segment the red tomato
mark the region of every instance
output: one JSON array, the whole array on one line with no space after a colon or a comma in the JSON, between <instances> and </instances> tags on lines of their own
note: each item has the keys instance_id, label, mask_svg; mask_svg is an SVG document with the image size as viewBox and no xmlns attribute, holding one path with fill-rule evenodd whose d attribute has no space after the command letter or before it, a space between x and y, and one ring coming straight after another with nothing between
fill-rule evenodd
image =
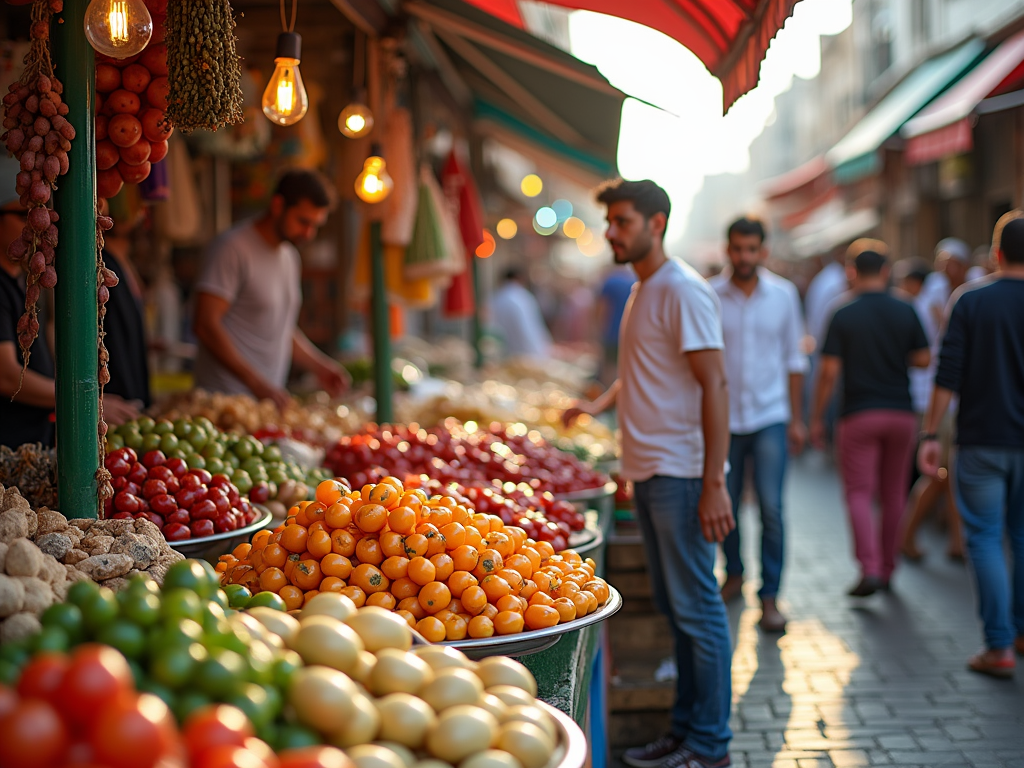
<instances>
[{"instance_id":1,"label":"red tomato","mask_svg":"<svg viewBox=\"0 0 1024 768\"><path fill-rule=\"evenodd\" d=\"M70 665L63 679L58 705L69 723L85 725L93 722L108 707L122 699L134 689L132 673L125 658L116 650L108 646L89 644L78 647L70 658Z\"/></svg>"},{"instance_id":2,"label":"red tomato","mask_svg":"<svg viewBox=\"0 0 1024 768\"><path fill-rule=\"evenodd\" d=\"M354 764L342 750L327 746L319 746L287 750L279 754L280 768L354 768Z\"/></svg>"},{"instance_id":3,"label":"red tomato","mask_svg":"<svg viewBox=\"0 0 1024 768\"><path fill-rule=\"evenodd\" d=\"M90 737L96 761L112 768L151 768L173 751L176 745L176 731L173 719L167 706L158 698L149 694L142 694L133 699L128 699L106 707L96 721Z\"/></svg>"},{"instance_id":4,"label":"red tomato","mask_svg":"<svg viewBox=\"0 0 1024 768\"><path fill-rule=\"evenodd\" d=\"M32 660L23 670L17 684L17 692L24 699L38 699L56 703L53 694L60 686L69 665L68 658L63 654L51 652L40 652Z\"/></svg>"},{"instance_id":5,"label":"red tomato","mask_svg":"<svg viewBox=\"0 0 1024 768\"><path fill-rule=\"evenodd\" d=\"M3 718L17 707L19 702L19 697L15 690L2 685L0 685L0 718Z\"/></svg>"},{"instance_id":6,"label":"red tomato","mask_svg":"<svg viewBox=\"0 0 1024 768\"><path fill-rule=\"evenodd\" d=\"M250 750L244 747L232 746L219 746L195 756L190 762L190 768L270 768L270 766L278 766L276 760L269 764L261 754Z\"/></svg>"},{"instance_id":7,"label":"red tomato","mask_svg":"<svg viewBox=\"0 0 1024 768\"><path fill-rule=\"evenodd\" d=\"M61 758L66 750L68 736L60 717L51 705L39 700L22 700L16 709L0 719L0 765L21 768L41 768L63 764Z\"/></svg>"},{"instance_id":8,"label":"red tomato","mask_svg":"<svg viewBox=\"0 0 1024 768\"><path fill-rule=\"evenodd\" d=\"M200 709L193 713L185 723L182 732L189 755L193 758L216 747L224 746L243 747L245 740L254 736L251 723L240 709L227 705L211 705Z\"/></svg>"}]
</instances>

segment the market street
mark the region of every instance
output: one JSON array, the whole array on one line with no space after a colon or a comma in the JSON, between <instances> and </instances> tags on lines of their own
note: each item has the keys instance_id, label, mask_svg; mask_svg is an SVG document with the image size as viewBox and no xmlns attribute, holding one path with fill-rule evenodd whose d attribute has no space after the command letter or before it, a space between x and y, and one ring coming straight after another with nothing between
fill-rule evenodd
<instances>
[{"instance_id":1,"label":"market street","mask_svg":"<svg viewBox=\"0 0 1024 768\"><path fill-rule=\"evenodd\" d=\"M981 646L981 633L966 567L945 557L945 539L936 527L926 526L920 538L927 557L918 564L904 563L896 572L893 594L881 594L859 601L844 594L858 578L838 478L822 454L810 454L792 464L787 484L787 565L783 580L781 606L789 618L788 632L777 640L758 630L757 581L744 584L745 607L735 602L730 611L736 647L733 664L734 700L732 756L734 766L793 768L898 765L987 768L1024 766L1024 676L1008 683L966 671L966 658ZM756 575L756 509L743 510L745 561L749 574Z\"/></svg>"}]
</instances>

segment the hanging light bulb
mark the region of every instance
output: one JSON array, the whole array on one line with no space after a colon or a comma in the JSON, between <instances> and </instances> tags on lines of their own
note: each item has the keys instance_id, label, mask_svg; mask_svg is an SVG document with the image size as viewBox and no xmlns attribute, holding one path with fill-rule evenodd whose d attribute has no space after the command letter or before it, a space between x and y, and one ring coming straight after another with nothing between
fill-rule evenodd
<instances>
[{"instance_id":1,"label":"hanging light bulb","mask_svg":"<svg viewBox=\"0 0 1024 768\"><path fill-rule=\"evenodd\" d=\"M301 36L293 32L281 32L278 37L274 72L263 94L262 107L264 114L277 125L288 126L297 122L305 115L308 108L308 100L299 69L301 49Z\"/></svg>"},{"instance_id":2,"label":"hanging light bulb","mask_svg":"<svg viewBox=\"0 0 1024 768\"><path fill-rule=\"evenodd\" d=\"M362 101L362 94L357 94L354 100L341 111L338 118L338 129L345 136L352 139L357 139L367 135L372 130L374 123L374 118L371 111Z\"/></svg>"},{"instance_id":3,"label":"hanging light bulb","mask_svg":"<svg viewBox=\"0 0 1024 768\"><path fill-rule=\"evenodd\" d=\"M143 0L92 0L86 10L84 24L85 34L90 44L98 53L117 59L124 59L141 53L149 43L153 32L153 20Z\"/></svg>"},{"instance_id":4,"label":"hanging light bulb","mask_svg":"<svg viewBox=\"0 0 1024 768\"><path fill-rule=\"evenodd\" d=\"M393 181L386 169L386 164L380 153L380 147L376 145L371 149L371 154L366 160L362 171L355 180L355 192L360 199L367 203L379 203L388 197L393 187Z\"/></svg>"}]
</instances>

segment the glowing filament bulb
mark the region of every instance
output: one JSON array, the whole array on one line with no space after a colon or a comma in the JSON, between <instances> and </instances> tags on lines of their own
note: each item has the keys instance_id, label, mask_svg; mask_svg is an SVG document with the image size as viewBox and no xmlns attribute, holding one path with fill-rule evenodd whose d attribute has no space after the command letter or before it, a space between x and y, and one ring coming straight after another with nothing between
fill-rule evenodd
<instances>
[{"instance_id":1,"label":"glowing filament bulb","mask_svg":"<svg viewBox=\"0 0 1024 768\"><path fill-rule=\"evenodd\" d=\"M299 69L301 42L300 35L293 33L281 33L278 38L277 53L274 72L264 92L262 99L262 109L267 118L276 124L286 126L296 123L305 115L308 108L308 100Z\"/></svg>"},{"instance_id":2,"label":"glowing filament bulb","mask_svg":"<svg viewBox=\"0 0 1024 768\"><path fill-rule=\"evenodd\" d=\"M150 41L153 31L153 20L148 9L142 0L92 0L86 9L84 24L85 35L91 46L100 54L117 59L129 58L142 52Z\"/></svg>"}]
</instances>

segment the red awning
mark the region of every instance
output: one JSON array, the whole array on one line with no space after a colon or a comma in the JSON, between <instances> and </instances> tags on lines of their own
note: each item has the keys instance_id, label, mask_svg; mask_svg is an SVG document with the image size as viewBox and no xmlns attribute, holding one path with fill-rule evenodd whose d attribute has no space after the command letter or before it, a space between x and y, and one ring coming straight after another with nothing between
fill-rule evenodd
<instances>
[{"instance_id":1,"label":"red awning","mask_svg":"<svg viewBox=\"0 0 1024 768\"><path fill-rule=\"evenodd\" d=\"M918 165L936 161L946 157L966 153L973 148L972 124L970 118L963 118L952 124L911 138L907 142L905 153L906 162L911 165Z\"/></svg>"},{"instance_id":2,"label":"red awning","mask_svg":"<svg viewBox=\"0 0 1024 768\"><path fill-rule=\"evenodd\" d=\"M741 96L754 88L758 84L760 66L771 41L791 14L798 0L629 0L546 0L549 4L607 14L639 23L660 31L676 40L693 52L722 83L725 111ZM467 0L472 4L508 22L522 26L515 0Z\"/></svg>"}]
</instances>

